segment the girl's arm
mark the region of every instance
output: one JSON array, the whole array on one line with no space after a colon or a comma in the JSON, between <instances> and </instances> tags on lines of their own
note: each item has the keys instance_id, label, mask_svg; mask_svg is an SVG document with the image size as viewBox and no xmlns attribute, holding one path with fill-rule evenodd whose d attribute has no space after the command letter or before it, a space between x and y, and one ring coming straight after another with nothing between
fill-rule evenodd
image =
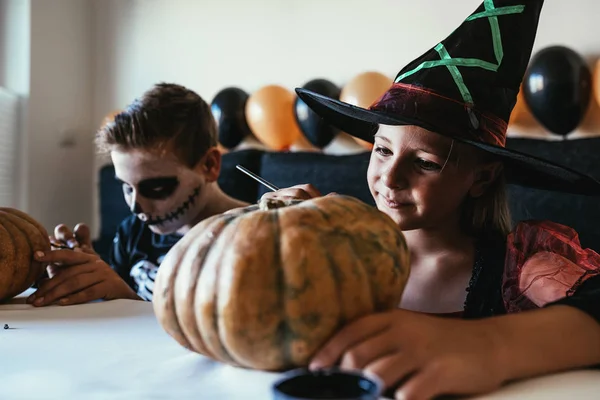
<instances>
[{"instance_id":1,"label":"girl's arm","mask_svg":"<svg viewBox=\"0 0 600 400\"><path fill-rule=\"evenodd\" d=\"M577 308L564 305L554 305L549 307L525 312L472 320L445 318L400 309L364 316L346 325L330 339L311 360L310 368L324 368L338 365L342 368L359 369L379 376L390 392L395 392L395 397L410 400L432 399L449 394L466 395L488 393L512 381L600 364L600 325L593 317Z\"/></svg>"},{"instance_id":2,"label":"girl's arm","mask_svg":"<svg viewBox=\"0 0 600 400\"><path fill-rule=\"evenodd\" d=\"M521 378L562 370L600 365L600 255L592 250L582 248L577 234L572 228L549 221L528 221L519 223L509 237L503 289L504 299L509 315L490 319L498 330L501 352L500 356L510 379Z\"/></svg>"},{"instance_id":3,"label":"girl's arm","mask_svg":"<svg viewBox=\"0 0 600 400\"><path fill-rule=\"evenodd\" d=\"M501 363L507 381L528 378L540 375L591 366L600 365L600 323L587 313L582 311L577 308L564 305L556 305L543 309L491 318L488 321L497 332L499 347L498 359Z\"/></svg>"}]
</instances>

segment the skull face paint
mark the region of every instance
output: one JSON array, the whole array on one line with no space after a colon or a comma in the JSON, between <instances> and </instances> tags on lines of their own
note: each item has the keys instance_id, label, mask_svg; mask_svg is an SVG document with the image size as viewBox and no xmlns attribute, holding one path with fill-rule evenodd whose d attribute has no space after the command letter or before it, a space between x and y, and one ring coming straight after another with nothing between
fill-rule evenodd
<instances>
[{"instance_id":1,"label":"skull face paint","mask_svg":"<svg viewBox=\"0 0 600 400\"><path fill-rule=\"evenodd\" d=\"M167 234L175 232L186 225L192 224L205 206L206 202L204 190L205 180L201 173L182 164L174 154L159 154L155 152L134 149L125 151L115 150L110 153L115 168L116 178L122 182L124 197L130 209L140 220L145 221L152 231L159 234Z\"/></svg>"},{"instance_id":2,"label":"skull face paint","mask_svg":"<svg viewBox=\"0 0 600 400\"><path fill-rule=\"evenodd\" d=\"M179 185L179 179L175 176L151 178L139 182L138 186L140 195L141 195L149 199L162 200L171 196L176 190Z\"/></svg>"}]
</instances>

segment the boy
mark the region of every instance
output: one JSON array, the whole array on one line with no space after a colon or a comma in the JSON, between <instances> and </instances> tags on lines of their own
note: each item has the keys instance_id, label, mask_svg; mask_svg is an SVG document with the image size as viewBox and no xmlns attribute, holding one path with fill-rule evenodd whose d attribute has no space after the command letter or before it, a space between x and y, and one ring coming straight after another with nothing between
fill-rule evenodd
<instances>
[{"instance_id":1,"label":"boy","mask_svg":"<svg viewBox=\"0 0 600 400\"><path fill-rule=\"evenodd\" d=\"M217 147L217 127L209 105L194 92L179 85L163 83L156 85L131 104L97 132L96 143L99 150L110 155L115 169L116 177L122 182L124 197L132 213L118 228L110 256L110 267L92 250L89 229L80 223L72 234L64 224L55 228L56 239L64 243L81 244L81 252L67 249L55 250L38 260L59 265L49 268L50 278L41 283L30 300L34 305L47 305L58 301L61 305L82 303L98 299L112 299L123 298L151 300L155 276L162 260L171 247L193 226L204 219L248 204L233 198L223 192L217 182L221 165L221 155Z\"/></svg>"}]
</instances>

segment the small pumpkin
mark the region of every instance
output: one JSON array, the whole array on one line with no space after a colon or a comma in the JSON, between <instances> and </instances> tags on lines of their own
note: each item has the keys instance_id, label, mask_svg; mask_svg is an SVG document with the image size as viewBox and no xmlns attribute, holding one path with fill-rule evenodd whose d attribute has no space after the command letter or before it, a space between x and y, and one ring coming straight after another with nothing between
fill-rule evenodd
<instances>
[{"instance_id":1,"label":"small pumpkin","mask_svg":"<svg viewBox=\"0 0 600 400\"><path fill-rule=\"evenodd\" d=\"M404 237L398 226L386 214L352 197L331 195L308 200L287 202L263 200L258 204L208 218L194 227L170 250L161 264L154 286L153 305L156 316L163 329L185 348L230 365L260 370L277 371L306 366L316 351L342 326L359 317L372 313L397 308L409 274L409 254Z\"/></svg>"},{"instance_id":2,"label":"small pumpkin","mask_svg":"<svg viewBox=\"0 0 600 400\"><path fill-rule=\"evenodd\" d=\"M33 254L37 251L50 251L50 243L47 231L39 222L27 214L14 208L0 207L0 301L8 300L21 293L33 285L44 273L44 265L33 260Z\"/></svg>"}]
</instances>

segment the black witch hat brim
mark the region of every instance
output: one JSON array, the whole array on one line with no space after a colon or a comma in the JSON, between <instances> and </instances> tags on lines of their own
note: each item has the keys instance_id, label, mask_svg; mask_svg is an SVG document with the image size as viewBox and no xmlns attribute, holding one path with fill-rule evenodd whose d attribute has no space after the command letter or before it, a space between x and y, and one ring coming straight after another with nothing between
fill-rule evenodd
<instances>
[{"instance_id":1,"label":"black witch hat brim","mask_svg":"<svg viewBox=\"0 0 600 400\"><path fill-rule=\"evenodd\" d=\"M500 146L460 137L445 131L444 127L436 126L415 116L411 117L391 114L378 110L372 110L359 107L301 88L297 88L296 93L311 109L328 123L353 136L371 143L374 143L374 134L378 131L379 124L390 125L414 125L473 146L491 154L504 164L506 179L510 183L539 189L586 195L600 195L600 182L589 176L550 161Z\"/></svg>"}]
</instances>

